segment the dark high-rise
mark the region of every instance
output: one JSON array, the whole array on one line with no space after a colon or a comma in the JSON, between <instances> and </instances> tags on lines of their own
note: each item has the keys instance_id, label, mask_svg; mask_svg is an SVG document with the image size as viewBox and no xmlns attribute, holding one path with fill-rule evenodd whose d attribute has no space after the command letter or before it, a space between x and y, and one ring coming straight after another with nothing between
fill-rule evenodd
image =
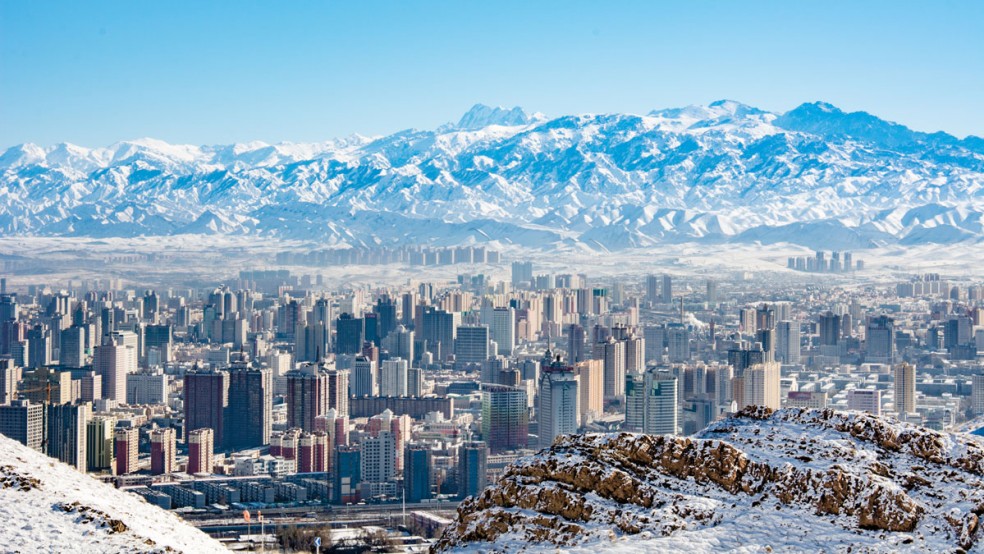
<instances>
[{"instance_id":1,"label":"dark high-rise","mask_svg":"<svg viewBox=\"0 0 984 554\"><path fill-rule=\"evenodd\" d=\"M249 366L248 362L238 362L233 364L229 374L229 400L225 425L225 442L228 447L234 449L241 449L269 445L272 428L272 408L273 386L272 371L267 368L254 368Z\"/></svg>"},{"instance_id":2,"label":"dark high-rise","mask_svg":"<svg viewBox=\"0 0 984 554\"><path fill-rule=\"evenodd\" d=\"M404 454L404 490L406 502L415 503L431 498L431 451L426 445L408 444Z\"/></svg>"},{"instance_id":3,"label":"dark high-rise","mask_svg":"<svg viewBox=\"0 0 984 554\"><path fill-rule=\"evenodd\" d=\"M379 299L373 311L377 315L378 327L378 334L380 341L385 338L396 329L397 321L396 315L397 313L395 302L388 297Z\"/></svg>"},{"instance_id":4,"label":"dark high-rise","mask_svg":"<svg viewBox=\"0 0 984 554\"><path fill-rule=\"evenodd\" d=\"M362 318L354 318L351 314L343 313L336 322L336 328L337 334L335 343L336 345L336 353L341 354L356 354L361 352L363 345L365 335L364 322Z\"/></svg>"},{"instance_id":5,"label":"dark high-rise","mask_svg":"<svg viewBox=\"0 0 984 554\"><path fill-rule=\"evenodd\" d=\"M459 497L463 499L480 493L487 486L487 462L488 450L485 442L470 442L462 445L459 449Z\"/></svg>"},{"instance_id":6,"label":"dark high-rise","mask_svg":"<svg viewBox=\"0 0 984 554\"><path fill-rule=\"evenodd\" d=\"M491 453L495 454L506 451L526 448L528 440L528 418L527 395L524 388L493 384L482 384L482 436L487 444Z\"/></svg>"},{"instance_id":7,"label":"dark high-rise","mask_svg":"<svg viewBox=\"0 0 984 554\"><path fill-rule=\"evenodd\" d=\"M214 443L216 447L225 447L224 419L226 410L229 404L229 374L224 371L192 371L185 374L184 383L185 433L202 428L208 428L213 430Z\"/></svg>"},{"instance_id":8,"label":"dark high-rise","mask_svg":"<svg viewBox=\"0 0 984 554\"><path fill-rule=\"evenodd\" d=\"M300 369L291 371L286 374L287 382L287 412L289 428L299 428L309 432L315 431L315 419L328 411L328 376L314 364L308 364Z\"/></svg>"}]
</instances>

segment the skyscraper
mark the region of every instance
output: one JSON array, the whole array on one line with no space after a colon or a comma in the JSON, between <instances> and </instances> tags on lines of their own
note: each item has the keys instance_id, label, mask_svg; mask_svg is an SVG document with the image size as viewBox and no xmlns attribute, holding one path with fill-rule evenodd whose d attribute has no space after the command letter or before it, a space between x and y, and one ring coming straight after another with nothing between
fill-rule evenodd
<instances>
[{"instance_id":1,"label":"skyscraper","mask_svg":"<svg viewBox=\"0 0 984 554\"><path fill-rule=\"evenodd\" d=\"M666 304L670 304L673 302L672 279L670 275L664 273L662 281L661 303Z\"/></svg>"},{"instance_id":2,"label":"skyscraper","mask_svg":"<svg viewBox=\"0 0 984 554\"><path fill-rule=\"evenodd\" d=\"M355 397L370 396L378 396L377 370L376 361L364 356L357 356L354 363L354 368L352 374L351 395Z\"/></svg>"},{"instance_id":3,"label":"skyscraper","mask_svg":"<svg viewBox=\"0 0 984 554\"><path fill-rule=\"evenodd\" d=\"M0 433L29 447L40 452L44 452L46 431L45 424L45 406L40 403L33 403L25 399L12 400L9 405L0 405Z\"/></svg>"},{"instance_id":4,"label":"skyscraper","mask_svg":"<svg viewBox=\"0 0 984 554\"><path fill-rule=\"evenodd\" d=\"M625 365L624 343L608 336L608 339L601 343L597 343L596 346L600 354L600 358L603 362L604 372L604 384L605 382L604 394L605 398L614 398L624 395Z\"/></svg>"},{"instance_id":5,"label":"skyscraper","mask_svg":"<svg viewBox=\"0 0 984 554\"><path fill-rule=\"evenodd\" d=\"M239 449L255 447L269 444L272 427L272 400L273 386L271 369L265 368L254 368L249 366L247 362L238 362L233 365L229 373L229 390L227 415L224 432L228 448Z\"/></svg>"},{"instance_id":6,"label":"skyscraper","mask_svg":"<svg viewBox=\"0 0 984 554\"><path fill-rule=\"evenodd\" d=\"M426 445L409 443L406 447L404 457L404 486L405 502L416 503L432 497L431 489L432 481L431 475L432 457L431 451Z\"/></svg>"},{"instance_id":7,"label":"skyscraper","mask_svg":"<svg viewBox=\"0 0 984 554\"><path fill-rule=\"evenodd\" d=\"M894 320L883 315L876 317L870 318L865 328L865 362L893 363L895 358L895 337Z\"/></svg>"},{"instance_id":8,"label":"skyscraper","mask_svg":"<svg viewBox=\"0 0 984 554\"><path fill-rule=\"evenodd\" d=\"M482 310L483 323L489 326L491 338L497 344L497 353L504 356L511 356L516 344L516 338L515 329L516 321L515 310L511 307L505 307L491 308L487 307Z\"/></svg>"},{"instance_id":9,"label":"skyscraper","mask_svg":"<svg viewBox=\"0 0 984 554\"><path fill-rule=\"evenodd\" d=\"M59 405L48 405L46 409L47 431L47 454L83 472L87 471L86 460L86 431L88 422L91 416L91 407L87 404L73 405L69 403Z\"/></svg>"},{"instance_id":10,"label":"skyscraper","mask_svg":"<svg viewBox=\"0 0 984 554\"><path fill-rule=\"evenodd\" d=\"M575 324L571 324L568 328L568 347L567 358L569 363L574 364L589 359L586 350L586 333L582 326Z\"/></svg>"},{"instance_id":11,"label":"skyscraper","mask_svg":"<svg viewBox=\"0 0 984 554\"><path fill-rule=\"evenodd\" d=\"M229 404L229 374L224 371L213 371L192 371L185 374L184 381L184 388L185 430L192 431L203 428L213 429L214 434L213 439L216 446L226 447L225 422L225 413Z\"/></svg>"},{"instance_id":12,"label":"skyscraper","mask_svg":"<svg viewBox=\"0 0 984 554\"><path fill-rule=\"evenodd\" d=\"M383 361L380 370L380 396L386 396L403 397L408 396L408 366L407 361L400 358L391 358L391 359Z\"/></svg>"},{"instance_id":13,"label":"skyscraper","mask_svg":"<svg viewBox=\"0 0 984 554\"><path fill-rule=\"evenodd\" d=\"M115 417L105 417L99 416L88 421L86 429L86 465L88 471L94 471L115 470L114 431L116 421Z\"/></svg>"},{"instance_id":14,"label":"skyscraper","mask_svg":"<svg viewBox=\"0 0 984 554\"><path fill-rule=\"evenodd\" d=\"M800 330L799 323L794 321L780 321L777 325L777 358L781 361L788 364L799 364L801 357L800 340Z\"/></svg>"},{"instance_id":15,"label":"skyscraper","mask_svg":"<svg viewBox=\"0 0 984 554\"><path fill-rule=\"evenodd\" d=\"M315 430L315 419L328 411L328 375L322 372L317 364L310 363L304 365L299 369L292 370L286 373L287 385L287 412L289 428L299 428L309 432Z\"/></svg>"},{"instance_id":16,"label":"skyscraper","mask_svg":"<svg viewBox=\"0 0 984 554\"><path fill-rule=\"evenodd\" d=\"M128 344L124 337L116 332L104 337L104 344L96 346L93 367L102 377L103 389L101 397L118 401L120 403L126 403L126 374L137 372L137 348L132 343Z\"/></svg>"},{"instance_id":17,"label":"skyscraper","mask_svg":"<svg viewBox=\"0 0 984 554\"><path fill-rule=\"evenodd\" d=\"M350 372L347 370L331 369L326 372L328 379L328 383L327 404L329 409L334 409L338 416L343 416L347 417L349 414L349 396L350 392L349 388Z\"/></svg>"},{"instance_id":18,"label":"skyscraper","mask_svg":"<svg viewBox=\"0 0 984 554\"><path fill-rule=\"evenodd\" d=\"M775 410L781 408L780 367L778 363L766 361L762 363L757 363L748 367L739 375L736 371L734 394L739 409L749 406L764 406Z\"/></svg>"},{"instance_id":19,"label":"skyscraper","mask_svg":"<svg viewBox=\"0 0 984 554\"><path fill-rule=\"evenodd\" d=\"M490 358L490 331L488 325L462 325L457 328L457 335L455 339L455 366L461 368L465 368L471 364L479 364Z\"/></svg>"},{"instance_id":20,"label":"skyscraper","mask_svg":"<svg viewBox=\"0 0 984 554\"><path fill-rule=\"evenodd\" d=\"M575 433L579 426L579 400L578 379L574 372L574 368L558 361L542 368L537 407L538 429L541 448L549 447L558 435ZM624 387L624 383L619 389Z\"/></svg>"},{"instance_id":21,"label":"skyscraper","mask_svg":"<svg viewBox=\"0 0 984 554\"><path fill-rule=\"evenodd\" d=\"M459 498L465 498L479 494L487 485L487 462L488 450L485 442L468 442L459 447Z\"/></svg>"},{"instance_id":22,"label":"skyscraper","mask_svg":"<svg viewBox=\"0 0 984 554\"><path fill-rule=\"evenodd\" d=\"M915 367L908 363L903 363L895 366L894 387L894 403L895 411L901 416L915 412L915 395L916 391L915 372Z\"/></svg>"},{"instance_id":23,"label":"skyscraper","mask_svg":"<svg viewBox=\"0 0 984 554\"><path fill-rule=\"evenodd\" d=\"M678 430L678 381L670 372L653 370L645 372L645 391L644 396L645 414L643 431L648 434L676 434Z\"/></svg>"},{"instance_id":24,"label":"skyscraper","mask_svg":"<svg viewBox=\"0 0 984 554\"><path fill-rule=\"evenodd\" d=\"M85 333L83 328L79 326L72 326L61 331L59 357L59 363L63 366L70 368L82 368L85 364Z\"/></svg>"},{"instance_id":25,"label":"skyscraper","mask_svg":"<svg viewBox=\"0 0 984 554\"><path fill-rule=\"evenodd\" d=\"M482 436L493 454L511 450L526 448L528 439L528 407L526 390L522 388L495 384L482 384L482 403L481 422Z\"/></svg>"},{"instance_id":26,"label":"skyscraper","mask_svg":"<svg viewBox=\"0 0 984 554\"><path fill-rule=\"evenodd\" d=\"M341 354L356 354L361 352L365 335L363 318L354 318L350 313L343 313L336 322L336 353Z\"/></svg>"}]
</instances>

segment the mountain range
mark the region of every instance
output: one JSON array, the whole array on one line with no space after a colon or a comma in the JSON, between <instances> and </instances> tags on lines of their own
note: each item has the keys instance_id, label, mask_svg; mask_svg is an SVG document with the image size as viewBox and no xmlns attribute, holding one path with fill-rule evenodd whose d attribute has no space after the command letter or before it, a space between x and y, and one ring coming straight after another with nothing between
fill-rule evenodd
<instances>
[{"instance_id":1,"label":"mountain range","mask_svg":"<svg viewBox=\"0 0 984 554\"><path fill-rule=\"evenodd\" d=\"M984 237L984 138L920 133L863 112L847 113L827 103L807 103L781 115L724 99L704 106L657 110L644 115L619 114L547 116L477 104L456 122L431 130L407 130L380 137L353 136L314 144L269 144L258 142L218 146L174 145L151 139L121 142L108 147L18 145L0 153L0 235L13 236L133 237L184 234L240 235L309 241L322 245L456 245L489 242L533 248L615 250L684 242L791 243L813 248L851 249L906 244L975 242Z\"/></svg>"}]
</instances>

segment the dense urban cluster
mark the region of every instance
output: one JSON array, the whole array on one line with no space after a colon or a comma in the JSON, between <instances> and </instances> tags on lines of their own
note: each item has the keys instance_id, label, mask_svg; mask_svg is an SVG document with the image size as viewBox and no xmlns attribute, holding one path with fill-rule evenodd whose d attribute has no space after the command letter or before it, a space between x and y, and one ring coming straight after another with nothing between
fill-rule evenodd
<instances>
[{"instance_id":1,"label":"dense urban cluster","mask_svg":"<svg viewBox=\"0 0 984 554\"><path fill-rule=\"evenodd\" d=\"M445 520L426 511L478 493L512 462L549 445L560 435L618 430L657 434L693 434L725 415L746 407L828 407L888 414L935 429L951 429L984 413L984 375L977 354L984 345L984 288L973 282L932 275L912 276L886 287L839 275L814 284L764 277L670 275L600 277L537 272L533 261L515 261L508 280L485 274L460 274L455 282L408 282L404 285L330 291L321 275L296 275L286 270L243 271L227 285L202 288L161 287L149 290L118 279L70 282L64 289L40 284L11 288L0 281L0 433L168 509L183 508L185 513L370 504L411 506L420 526L435 534Z\"/></svg>"}]
</instances>

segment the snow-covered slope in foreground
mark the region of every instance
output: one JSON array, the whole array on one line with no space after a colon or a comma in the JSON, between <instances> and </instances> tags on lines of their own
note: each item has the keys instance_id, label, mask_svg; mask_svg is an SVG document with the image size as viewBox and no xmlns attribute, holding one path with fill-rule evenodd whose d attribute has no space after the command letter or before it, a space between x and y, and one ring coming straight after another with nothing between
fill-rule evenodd
<instances>
[{"instance_id":1,"label":"snow-covered slope in foreground","mask_svg":"<svg viewBox=\"0 0 984 554\"><path fill-rule=\"evenodd\" d=\"M984 445L970 435L941 433L866 414L825 410L783 410L751 409L714 424L694 438L629 434L568 436L559 439L552 447L509 468L500 481L460 506L458 516L437 545L437 551L502 552L532 551L599 552L984 552L978 518L984 511Z\"/></svg>"},{"instance_id":2,"label":"snow-covered slope in foreground","mask_svg":"<svg viewBox=\"0 0 984 554\"><path fill-rule=\"evenodd\" d=\"M87 553L152 552L217 553L227 551L222 545L172 514L147 503L139 497L115 489L0 434L0 551L29 553L40 552L83 552Z\"/></svg>"}]
</instances>

